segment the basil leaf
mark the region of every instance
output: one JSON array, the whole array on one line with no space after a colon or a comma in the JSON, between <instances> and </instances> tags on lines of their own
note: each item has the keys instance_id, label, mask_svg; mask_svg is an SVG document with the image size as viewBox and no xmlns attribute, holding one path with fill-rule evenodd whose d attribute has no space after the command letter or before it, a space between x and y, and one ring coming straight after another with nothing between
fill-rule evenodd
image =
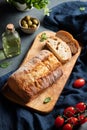
<instances>
[{"instance_id":1,"label":"basil leaf","mask_svg":"<svg viewBox=\"0 0 87 130\"><path fill-rule=\"evenodd\" d=\"M85 7L80 7L80 9L79 7L80 11L84 11L85 9Z\"/></svg>"},{"instance_id":2,"label":"basil leaf","mask_svg":"<svg viewBox=\"0 0 87 130\"><path fill-rule=\"evenodd\" d=\"M42 42L47 39L47 37L46 33L42 33L40 41Z\"/></svg>"},{"instance_id":3,"label":"basil leaf","mask_svg":"<svg viewBox=\"0 0 87 130\"><path fill-rule=\"evenodd\" d=\"M49 97L45 98L46 99L42 102L45 104L51 101L51 97Z\"/></svg>"},{"instance_id":4,"label":"basil leaf","mask_svg":"<svg viewBox=\"0 0 87 130\"><path fill-rule=\"evenodd\" d=\"M0 64L0 67L2 68L6 68L11 64L9 62L4 62Z\"/></svg>"}]
</instances>

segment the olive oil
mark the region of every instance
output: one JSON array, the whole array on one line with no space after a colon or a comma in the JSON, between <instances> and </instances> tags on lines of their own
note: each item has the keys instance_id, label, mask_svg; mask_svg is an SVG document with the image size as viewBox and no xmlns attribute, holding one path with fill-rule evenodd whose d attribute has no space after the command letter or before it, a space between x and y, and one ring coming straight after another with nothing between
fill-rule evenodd
<instances>
[{"instance_id":1,"label":"olive oil","mask_svg":"<svg viewBox=\"0 0 87 130\"><path fill-rule=\"evenodd\" d=\"M6 26L6 30L2 35L2 43L4 52L6 57L9 58L20 54L21 52L21 41L20 37L18 33L15 29L13 24L9 24Z\"/></svg>"}]
</instances>

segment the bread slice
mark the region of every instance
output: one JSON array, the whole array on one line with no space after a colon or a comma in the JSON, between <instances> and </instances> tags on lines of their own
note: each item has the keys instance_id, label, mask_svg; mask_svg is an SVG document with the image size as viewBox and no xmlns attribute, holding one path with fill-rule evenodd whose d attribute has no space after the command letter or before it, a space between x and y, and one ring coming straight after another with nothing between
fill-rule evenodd
<instances>
[{"instance_id":1,"label":"bread slice","mask_svg":"<svg viewBox=\"0 0 87 130\"><path fill-rule=\"evenodd\" d=\"M37 96L39 96L37 95L43 92L43 90L44 90L49 87L54 83L55 83L56 80L61 77L63 73L61 69L59 68L61 65L61 64L55 56L50 51L46 50L42 50L38 55L29 60L30 61L26 63L26 64L22 66L15 72L10 76L8 80L8 84L11 90L15 93L26 103L31 100Z\"/></svg>"},{"instance_id":2,"label":"bread slice","mask_svg":"<svg viewBox=\"0 0 87 130\"><path fill-rule=\"evenodd\" d=\"M54 54L59 60L61 63L65 63L70 60L72 56L70 48L66 43L67 42L65 42L59 38L58 38L54 36L55 37L52 37L48 38L46 44L47 46Z\"/></svg>"},{"instance_id":3,"label":"bread slice","mask_svg":"<svg viewBox=\"0 0 87 130\"><path fill-rule=\"evenodd\" d=\"M73 55L77 53L78 52L79 44L77 40L75 39L74 38L69 32L62 30L61 30L57 32L56 35L56 36L68 44L71 50L72 54Z\"/></svg>"}]
</instances>

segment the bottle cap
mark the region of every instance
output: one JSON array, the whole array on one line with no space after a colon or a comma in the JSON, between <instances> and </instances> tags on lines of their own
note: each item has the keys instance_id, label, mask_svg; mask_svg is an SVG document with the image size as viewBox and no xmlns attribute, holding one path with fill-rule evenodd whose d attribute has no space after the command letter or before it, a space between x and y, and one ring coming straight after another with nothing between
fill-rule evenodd
<instances>
[{"instance_id":1,"label":"bottle cap","mask_svg":"<svg viewBox=\"0 0 87 130\"><path fill-rule=\"evenodd\" d=\"M12 24L7 24L6 29L12 31L14 29L14 25Z\"/></svg>"}]
</instances>

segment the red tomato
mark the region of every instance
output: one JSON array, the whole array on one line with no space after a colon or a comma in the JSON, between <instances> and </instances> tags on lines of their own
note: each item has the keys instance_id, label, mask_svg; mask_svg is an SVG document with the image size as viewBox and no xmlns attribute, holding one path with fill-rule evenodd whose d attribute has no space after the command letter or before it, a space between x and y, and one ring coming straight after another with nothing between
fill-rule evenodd
<instances>
[{"instance_id":1,"label":"red tomato","mask_svg":"<svg viewBox=\"0 0 87 130\"><path fill-rule=\"evenodd\" d=\"M54 123L57 129L58 128L60 127L63 126L64 122L64 118L60 116L59 116L55 119L55 123Z\"/></svg>"},{"instance_id":2,"label":"red tomato","mask_svg":"<svg viewBox=\"0 0 87 130\"><path fill-rule=\"evenodd\" d=\"M76 126L78 123L78 119L75 117L71 117L67 119L67 122L73 125L74 126Z\"/></svg>"},{"instance_id":3,"label":"red tomato","mask_svg":"<svg viewBox=\"0 0 87 130\"><path fill-rule=\"evenodd\" d=\"M78 120L79 124L83 124L83 120L85 119L85 115L82 114L78 116Z\"/></svg>"},{"instance_id":4,"label":"red tomato","mask_svg":"<svg viewBox=\"0 0 87 130\"><path fill-rule=\"evenodd\" d=\"M71 106L69 107L68 107L64 110L64 114L66 117L70 117L74 115L75 113L75 108Z\"/></svg>"},{"instance_id":5,"label":"red tomato","mask_svg":"<svg viewBox=\"0 0 87 130\"><path fill-rule=\"evenodd\" d=\"M86 109L86 104L83 102L79 102L81 103L76 104L75 109L76 107L76 112L84 112Z\"/></svg>"},{"instance_id":6,"label":"red tomato","mask_svg":"<svg viewBox=\"0 0 87 130\"><path fill-rule=\"evenodd\" d=\"M62 130L72 130L73 128L71 124L68 123L64 125Z\"/></svg>"},{"instance_id":7,"label":"red tomato","mask_svg":"<svg viewBox=\"0 0 87 130\"><path fill-rule=\"evenodd\" d=\"M81 124L86 123L87 121L87 117L85 117L81 122Z\"/></svg>"},{"instance_id":8,"label":"red tomato","mask_svg":"<svg viewBox=\"0 0 87 130\"><path fill-rule=\"evenodd\" d=\"M73 84L73 87L78 88L80 88L84 86L86 82L83 78L78 78L80 79L75 80Z\"/></svg>"}]
</instances>

